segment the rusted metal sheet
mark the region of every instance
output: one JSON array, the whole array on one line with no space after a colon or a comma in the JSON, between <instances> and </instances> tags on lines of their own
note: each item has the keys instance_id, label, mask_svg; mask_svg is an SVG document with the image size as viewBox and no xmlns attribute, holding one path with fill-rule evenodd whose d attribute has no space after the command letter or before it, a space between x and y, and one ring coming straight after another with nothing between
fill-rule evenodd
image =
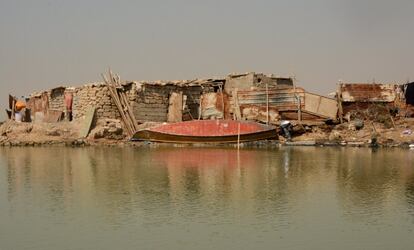
<instances>
[{"instance_id":1,"label":"rusted metal sheet","mask_svg":"<svg viewBox=\"0 0 414 250\"><path fill-rule=\"evenodd\" d=\"M28 101L26 106L30 109L32 114L34 114L38 112L42 112L43 114L47 114L49 107L49 98L47 92L45 92L38 95L30 97Z\"/></svg>"},{"instance_id":2,"label":"rusted metal sheet","mask_svg":"<svg viewBox=\"0 0 414 250\"><path fill-rule=\"evenodd\" d=\"M238 101L240 105L241 112L244 119L260 121L264 122L277 123L278 120L283 119L296 120L300 117L304 120L336 119L338 109L336 100L307 92L302 88L298 87L294 88L287 86L276 86L278 87L273 87L267 91L263 88L250 90L241 90L237 92ZM267 111L269 115L269 120L267 120Z\"/></svg>"},{"instance_id":3,"label":"rusted metal sheet","mask_svg":"<svg viewBox=\"0 0 414 250\"><path fill-rule=\"evenodd\" d=\"M342 101L345 102L394 102L396 98L396 84L378 84L356 83L351 84L347 83L342 83L344 84L340 84L340 89L342 96Z\"/></svg>"},{"instance_id":4,"label":"rusted metal sheet","mask_svg":"<svg viewBox=\"0 0 414 250\"><path fill-rule=\"evenodd\" d=\"M304 111L306 111L312 114L327 118L335 119L337 118L338 108L338 104L336 100L315 94L305 92L305 98L304 96L305 104Z\"/></svg>"},{"instance_id":5,"label":"rusted metal sheet","mask_svg":"<svg viewBox=\"0 0 414 250\"><path fill-rule=\"evenodd\" d=\"M263 88L258 88L250 90L243 90L237 91L237 98L243 119L259 121L264 122L268 122L273 124L277 123L280 118L281 113L288 111L293 111L297 112L300 103L301 110L304 108L304 99L305 91L301 88L294 88L287 86L279 86L277 87L273 87L267 91ZM297 115L295 119L297 119Z\"/></svg>"},{"instance_id":6,"label":"rusted metal sheet","mask_svg":"<svg viewBox=\"0 0 414 250\"><path fill-rule=\"evenodd\" d=\"M164 124L151 128L138 131L133 137L133 139L140 140L145 140L162 142L183 143L222 143L237 142L240 135L240 141L253 141L277 137L276 127L252 122L228 120L195 120L192 121Z\"/></svg>"},{"instance_id":7,"label":"rusted metal sheet","mask_svg":"<svg viewBox=\"0 0 414 250\"><path fill-rule=\"evenodd\" d=\"M277 108L279 111L297 109L298 107L298 97L300 97L300 104L303 109L304 107L304 99L305 93L304 89L300 88L285 87L283 88L273 88L267 92L265 89L247 90L242 90L238 91L238 100L241 107L249 105L266 106L268 101L269 107L273 108Z\"/></svg>"},{"instance_id":8,"label":"rusted metal sheet","mask_svg":"<svg viewBox=\"0 0 414 250\"><path fill-rule=\"evenodd\" d=\"M202 95L201 100L201 116L203 120L214 119L222 119L226 117L228 112L228 95L223 93L217 93L211 92L213 93L206 93Z\"/></svg>"}]
</instances>

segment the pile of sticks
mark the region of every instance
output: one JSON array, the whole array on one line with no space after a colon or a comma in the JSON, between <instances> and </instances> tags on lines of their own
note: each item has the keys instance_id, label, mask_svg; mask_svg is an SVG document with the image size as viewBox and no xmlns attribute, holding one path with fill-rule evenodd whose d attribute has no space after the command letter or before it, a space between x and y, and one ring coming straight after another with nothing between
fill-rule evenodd
<instances>
[{"instance_id":1,"label":"pile of sticks","mask_svg":"<svg viewBox=\"0 0 414 250\"><path fill-rule=\"evenodd\" d=\"M103 73L102 75L103 79L107 85L111 95L111 97L116 105L120 113L122 121L129 137L132 137L138 128L138 124L136 120L131 107L129 101L128 97L124 90L123 86L121 85L120 76L116 74L113 74L111 70L109 70L107 78Z\"/></svg>"}]
</instances>

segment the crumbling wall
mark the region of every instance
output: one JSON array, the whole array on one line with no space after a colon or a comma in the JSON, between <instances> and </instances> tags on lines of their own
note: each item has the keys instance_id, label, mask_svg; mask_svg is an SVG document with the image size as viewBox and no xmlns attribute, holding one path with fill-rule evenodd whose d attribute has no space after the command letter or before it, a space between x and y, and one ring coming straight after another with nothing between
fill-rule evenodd
<instances>
[{"instance_id":1,"label":"crumbling wall","mask_svg":"<svg viewBox=\"0 0 414 250\"><path fill-rule=\"evenodd\" d=\"M106 118L119 119L120 115L118 110L110 95L108 87L101 83L96 84L90 84L80 87L79 87L74 90L73 105L73 116L74 120L81 119L86 113L87 109L91 106L96 108L95 114L95 118L98 119Z\"/></svg>"},{"instance_id":2,"label":"crumbling wall","mask_svg":"<svg viewBox=\"0 0 414 250\"><path fill-rule=\"evenodd\" d=\"M214 119L219 119L230 118L229 103L229 97L227 94L223 93L216 93L210 92L202 95L201 100L201 117L203 120Z\"/></svg>"},{"instance_id":3,"label":"crumbling wall","mask_svg":"<svg viewBox=\"0 0 414 250\"><path fill-rule=\"evenodd\" d=\"M261 73L249 72L251 73L239 74L231 74L227 76L225 86L225 91L230 95L234 89L243 90L248 90L252 88L263 87L273 88L278 86L289 87L287 86L293 87L293 79L288 77L278 77L271 75L266 75Z\"/></svg>"},{"instance_id":4,"label":"crumbling wall","mask_svg":"<svg viewBox=\"0 0 414 250\"><path fill-rule=\"evenodd\" d=\"M57 87L59 88L55 88L49 91L48 92L49 106L49 110L53 110L65 112L64 97L65 88L63 87Z\"/></svg>"},{"instance_id":5,"label":"crumbling wall","mask_svg":"<svg viewBox=\"0 0 414 250\"><path fill-rule=\"evenodd\" d=\"M378 108L383 109L382 112L392 110L396 108L396 103L398 103L398 93L397 95L398 86L395 84L362 83L361 83L341 83L339 86L339 95L341 99L342 114L345 116L355 116L355 114L360 114L357 116L364 116L362 117L372 116L371 113L376 112Z\"/></svg>"},{"instance_id":6,"label":"crumbling wall","mask_svg":"<svg viewBox=\"0 0 414 250\"><path fill-rule=\"evenodd\" d=\"M161 85L146 83L139 83L132 87L130 93L130 97L131 105L133 109L135 117L138 121L143 122L147 121L166 122L170 95L174 92L182 92L186 97L186 106L189 112L187 114L184 112L183 116L188 115L195 119L198 119L199 113L200 97L205 92L210 92L214 91L213 87L189 86L179 86L172 84Z\"/></svg>"}]
</instances>

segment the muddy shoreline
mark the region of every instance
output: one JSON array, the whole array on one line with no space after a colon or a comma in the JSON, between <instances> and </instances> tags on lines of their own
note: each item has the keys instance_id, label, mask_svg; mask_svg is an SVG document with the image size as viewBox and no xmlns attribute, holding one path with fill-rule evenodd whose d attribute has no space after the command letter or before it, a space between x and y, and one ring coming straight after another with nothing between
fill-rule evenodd
<instances>
[{"instance_id":1,"label":"muddy shoreline","mask_svg":"<svg viewBox=\"0 0 414 250\"><path fill-rule=\"evenodd\" d=\"M25 141L9 139L3 140L0 141L0 147L54 147L58 146L71 147L92 147L96 146L113 147L194 147L216 147L237 148L237 143L225 144L186 144L164 143L141 141L115 140L97 140L81 139L55 140L33 141ZM322 140L313 140L299 141L297 140L289 142L281 140L266 140L240 143L240 148L266 148L289 147L353 147L376 148L404 148L408 149L412 148L413 143L407 142L403 142L389 141L385 143L375 143L360 141L336 141Z\"/></svg>"},{"instance_id":2,"label":"muddy shoreline","mask_svg":"<svg viewBox=\"0 0 414 250\"><path fill-rule=\"evenodd\" d=\"M111 120L96 125L87 138L79 138L79 124L70 122L48 123L21 123L12 121L8 121L0 125L0 146L7 147L67 146L74 147L100 146L131 147L162 147L166 146L179 147L237 147L237 143L231 144L179 144L157 143L142 141L132 141L128 140L121 127L119 121ZM392 147L409 148L414 146L414 119L401 119L396 121L394 127L388 128L379 123L366 122L366 125L359 129L351 122L333 125L322 124L314 125L295 125L292 141L287 141L281 134L278 139L251 142L239 144L241 148L262 148L286 146L305 146L348 147L381 147L388 148Z\"/></svg>"}]
</instances>

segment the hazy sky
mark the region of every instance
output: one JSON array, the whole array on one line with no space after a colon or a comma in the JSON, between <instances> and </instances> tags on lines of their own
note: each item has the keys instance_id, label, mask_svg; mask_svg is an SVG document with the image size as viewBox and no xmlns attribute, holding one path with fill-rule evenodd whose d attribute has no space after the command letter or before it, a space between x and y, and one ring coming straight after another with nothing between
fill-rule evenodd
<instances>
[{"instance_id":1,"label":"hazy sky","mask_svg":"<svg viewBox=\"0 0 414 250\"><path fill-rule=\"evenodd\" d=\"M110 67L127 80L188 79L215 76L224 76L229 73L253 71L283 75L296 75L298 84L311 91L326 94L335 90L338 79L353 82L375 80L379 82L395 81L404 82L414 77L414 0L324 0L254 1L234 0L120 1L88 0L46 1L0 0L0 106L5 107L8 93L21 95L59 85L79 85L85 82L100 81L100 74ZM2 110L0 117L5 117Z\"/></svg>"}]
</instances>

